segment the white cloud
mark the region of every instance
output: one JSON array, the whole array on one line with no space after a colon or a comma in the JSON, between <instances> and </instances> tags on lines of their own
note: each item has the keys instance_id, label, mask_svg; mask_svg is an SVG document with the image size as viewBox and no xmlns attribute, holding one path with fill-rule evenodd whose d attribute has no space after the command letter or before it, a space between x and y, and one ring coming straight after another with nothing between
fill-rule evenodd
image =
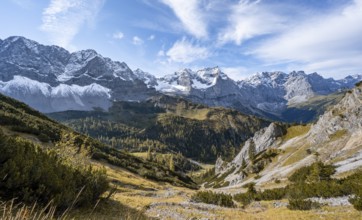
<instances>
[{"instance_id":1,"label":"white cloud","mask_svg":"<svg viewBox=\"0 0 362 220\"><path fill-rule=\"evenodd\" d=\"M149 39L151 41L155 39L155 35L151 35L148 37L148 41Z\"/></svg>"},{"instance_id":2,"label":"white cloud","mask_svg":"<svg viewBox=\"0 0 362 220\"><path fill-rule=\"evenodd\" d=\"M228 18L230 24L223 30L222 30L218 37L219 43L223 44L229 42L234 42L238 45L244 42L244 41L258 36L277 32L284 27L284 20L282 16L278 15L270 10L265 6L259 3L261 2L259 1L242 0L237 4L232 7L231 14Z\"/></svg>"},{"instance_id":3,"label":"white cloud","mask_svg":"<svg viewBox=\"0 0 362 220\"><path fill-rule=\"evenodd\" d=\"M163 3L170 7L181 22L186 30L188 32L194 36L198 38L203 38L207 37L208 33L207 32L207 25L205 19L203 15L203 12L200 7L200 2L202 1L196 0L159 0Z\"/></svg>"},{"instance_id":4,"label":"white cloud","mask_svg":"<svg viewBox=\"0 0 362 220\"><path fill-rule=\"evenodd\" d=\"M79 31L82 26L86 23L90 24L93 22L102 6L103 6L104 0L51 0L49 5L43 11L41 30L49 34L50 39L53 43L66 48L70 47L70 43Z\"/></svg>"},{"instance_id":5,"label":"white cloud","mask_svg":"<svg viewBox=\"0 0 362 220\"><path fill-rule=\"evenodd\" d=\"M167 51L166 55L168 56L169 60L169 61L185 63L190 63L197 60L200 60L208 58L210 56L210 52L209 51L206 47L202 47L198 45L195 45L183 38L182 40L175 42L173 46Z\"/></svg>"},{"instance_id":6,"label":"white cloud","mask_svg":"<svg viewBox=\"0 0 362 220\"><path fill-rule=\"evenodd\" d=\"M157 56L162 57L164 57L166 55L164 50L160 50L157 54Z\"/></svg>"},{"instance_id":7,"label":"white cloud","mask_svg":"<svg viewBox=\"0 0 362 220\"><path fill-rule=\"evenodd\" d=\"M362 72L362 46L361 42L362 30L362 0L356 0L342 10L336 10L329 14L316 16L307 18L298 25L293 28L284 31L277 36L263 42L251 51L251 54L256 56L269 63L292 63L291 66L297 66L300 62L299 66L304 69L314 71L334 72L343 71L351 71L350 73ZM347 74L345 72L340 74Z\"/></svg>"},{"instance_id":8,"label":"white cloud","mask_svg":"<svg viewBox=\"0 0 362 220\"><path fill-rule=\"evenodd\" d=\"M140 37L136 36L134 36L132 42L134 45L142 45L144 42Z\"/></svg>"},{"instance_id":9,"label":"white cloud","mask_svg":"<svg viewBox=\"0 0 362 220\"><path fill-rule=\"evenodd\" d=\"M115 32L112 37L115 39L116 39L120 40L124 38L124 34L122 32L118 31L119 32Z\"/></svg>"}]
</instances>

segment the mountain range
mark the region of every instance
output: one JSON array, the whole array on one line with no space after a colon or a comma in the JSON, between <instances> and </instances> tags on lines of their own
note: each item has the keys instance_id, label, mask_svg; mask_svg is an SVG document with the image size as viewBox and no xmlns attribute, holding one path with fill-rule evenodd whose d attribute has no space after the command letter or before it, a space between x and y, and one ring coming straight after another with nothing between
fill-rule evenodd
<instances>
[{"instance_id":1,"label":"mountain range","mask_svg":"<svg viewBox=\"0 0 362 220\"><path fill-rule=\"evenodd\" d=\"M288 73L278 72L266 72L258 73L244 80L236 81L230 78L218 67L201 69L195 72L187 68L159 78L139 69L133 71L123 62L114 61L99 54L93 50L84 50L71 53L59 46L45 46L23 37L10 37L4 40L0 40L0 92L22 101L42 112L48 113L69 110L92 110L96 108L107 110L111 107L113 101L144 101L155 95L160 93L173 96L181 96L193 102L205 104L209 106L221 106L235 109L247 114L251 114L275 120L288 121L309 121L315 117L316 113L307 108L303 109L296 108L295 106L306 102L313 97L324 96L349 88L362 79L362 75L348 76L342 80L326 79L316 73L307 74L302 71ZM308 115L297 119L290 117L296 110L301 115Z\"/></svg>"}]
</instances>

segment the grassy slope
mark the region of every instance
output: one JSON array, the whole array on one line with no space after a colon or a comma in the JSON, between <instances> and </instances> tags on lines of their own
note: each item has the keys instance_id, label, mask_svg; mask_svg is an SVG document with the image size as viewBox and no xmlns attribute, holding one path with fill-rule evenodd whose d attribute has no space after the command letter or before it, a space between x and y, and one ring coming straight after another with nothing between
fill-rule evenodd
<instances>
[{"instance_id":1,"label":"grassy slope","mask_svg":"<svg viewBox=\"0 0 362 220\"><path fill-rule=\"evenodd\" d=\"M52 120L22 103L2 95L0 95L0 125L7 135L19 135L45 147L57 149L63 151L75 152L75 154L84 154L87 158L91 157L97 160L106 161L120 167L155 180L168 182L177 185L192 187L196 187L192 180L185 176L170 171L166 168L157 164L148 162L121 151L109 147L103 144L98 141L73 131L73 130Z\"/></svg>"}]
</instances>

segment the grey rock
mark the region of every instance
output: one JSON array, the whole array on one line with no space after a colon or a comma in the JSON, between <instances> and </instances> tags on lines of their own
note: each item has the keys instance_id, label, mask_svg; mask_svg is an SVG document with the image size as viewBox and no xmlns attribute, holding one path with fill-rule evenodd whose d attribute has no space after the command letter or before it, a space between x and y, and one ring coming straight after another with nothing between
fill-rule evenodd
<instances>
[{"instance_id":1,"label":"grey rock","mask_svg":"<svg viewBox=\"0 0 362 220\"><path fill-rule=\"evenodd\" d=\"M281 72L266 72L258 73L244 80L236 82L223 73L217 66L213 68L206 68L195 72L189 69L184 69L173 74L157 79L157 85L153 79L148 85L165 94L172 95L182 96L194 102L205 104L211 106L222 106L236 109L247 114L252 114L272 119L285 120L283 113L288 110L288 105L302 103L317 95L327 95L338 91L344 89L353 87L356 82L362 80L362 75L348 76L344 79L340 80L335 80L331 78L326 79L316 73L306 74L302 71L294 71L288 74Z\"/></svg>"},{"instance_id":2,"label":"grey rock","mask_svg":"<svg viewBox=\"0 0 362 220\"><path fill-rule=\"evenodd\" d=\"M37 109L43 112L51 112L69 110L91 110L98 107L107 110L111 105L113 100L130 101L143 101L155 94L155 90L147 86L125 63L114 61L108 58L102 56L93 50L84 50L72 53L62 48L55 46L45 46L23 37L10 37L0 42L0 91L5 94L24 102Z\"/></svg>"}]
</instances>

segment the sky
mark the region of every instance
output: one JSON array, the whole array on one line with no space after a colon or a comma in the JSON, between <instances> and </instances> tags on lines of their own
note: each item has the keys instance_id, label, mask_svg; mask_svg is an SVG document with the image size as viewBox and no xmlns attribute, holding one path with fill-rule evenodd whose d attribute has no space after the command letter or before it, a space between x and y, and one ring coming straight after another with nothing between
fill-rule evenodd
<instances>
[{"instance_id":1,"label":"sky","mask_svg":"<svg viewBox=\"0 0 362 220\"><path fill-rule=\"evenodd\" d=\"M307 73L317 72L325 77L333 77L338 79L351 74L362 74L362 0L187 0L2 0L0 8L0 38L5 39L10 36L23 36L46 45L58 45L72 52L85 49L93 49L102 55L118 61L126 62L132 70L139 68L157 76L163 76L184 68L198 69L218 66L233 79L238 80L243 79L257 72L270 71L280 71L287 72L303 70Z\"/></svg>"}]
</instances>

